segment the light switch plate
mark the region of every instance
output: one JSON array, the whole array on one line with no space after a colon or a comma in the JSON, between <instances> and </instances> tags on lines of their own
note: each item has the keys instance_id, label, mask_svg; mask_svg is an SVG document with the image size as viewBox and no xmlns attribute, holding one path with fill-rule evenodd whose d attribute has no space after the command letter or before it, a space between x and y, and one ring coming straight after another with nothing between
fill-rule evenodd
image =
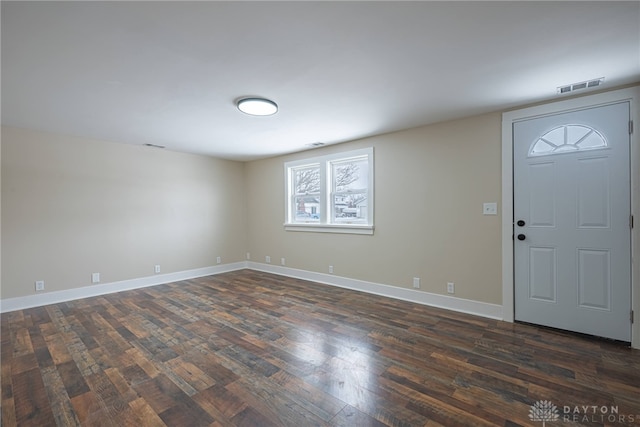
<instances>
[{"instance_id":1,"label":"light switch plate","mask_svg":"<svg viewBox=\"0 0 640 427\"><path fill-rule=\"evenodd\" d=\"M497 203L493 202L491 203L484 203L483 206L483 214L486 215L497 215Z\"/></svg>"}]
</instances>

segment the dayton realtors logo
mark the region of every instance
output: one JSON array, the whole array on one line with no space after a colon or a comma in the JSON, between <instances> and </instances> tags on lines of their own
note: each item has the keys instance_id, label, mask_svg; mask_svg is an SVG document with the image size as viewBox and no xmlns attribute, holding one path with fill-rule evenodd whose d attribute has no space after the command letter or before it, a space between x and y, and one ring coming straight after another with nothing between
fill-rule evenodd
<instances>
[{"instance_id":1,"label":"dayton realtors logo","mask_svg":"<svg viewBox=\"0 0 640 427\"><path fill-rule=\"evenodd\" d=\"M621 414L618 406L594 405L577 405L571 406L565 405L560 409L550 401L546 400L541 400L532 405L529 412L529 419L538 422L542 422L543 427L549 422L560 421L564 422L585 423L596 423L600 424L607 423L625 423L627 424L640 423L640 414Z\"/></svg>"}]
</instances>

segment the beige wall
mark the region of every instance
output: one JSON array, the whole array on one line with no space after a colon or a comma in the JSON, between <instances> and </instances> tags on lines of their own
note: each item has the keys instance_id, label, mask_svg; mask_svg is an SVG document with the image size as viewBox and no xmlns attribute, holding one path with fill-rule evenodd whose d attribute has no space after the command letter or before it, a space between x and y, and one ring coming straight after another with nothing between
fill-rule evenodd
<instances>
[{"instance_id":1,"label":"beige wall","mask_svg":"<svg viewBox=\"0 0 640 427\"><path fill-rule=\"evenodd\" d=\"M215 265L217 255L226 263L242 261L248 251L253 262L263 262L268 254L277 265L284 256L287 267L325 273L332 264L335 275L412 289L412 277L420 277L422 291L446 294L446 282L455 281L457 297L501 304L500 216L482 216L482 203L500 201L500 113L495 113L379 136L291 155L246 163L240 163L137 146L124 145L11 128L2 128L2 298L33 295L35 280L45 280L47 292L91 285L91 273L100 271L102 284L153 275L153 265L161 264L162 274ZM371 146L375 147L375 235L369 236L284 231L284 162L304 157Z\"/></svg>"},{"instance_id":2,"label":"beige wall","mask_svg":"<svg viewBox=\"0 0 640 427\"><path fill-rule=\"evenodd\" d=\"M482 202L499 202L501 197L501 114L493 113L370 138L292 155L251 162L246 165L249 250L252 261L263 262L268 254L277 265L284 256L287 267L317 272L327 273L329 264L334 266L334 275L412 289L412 277L420 277L423 291L446 294L446 282L455 282L455 296L490 303L501 304L501 217L482 215ZM305 157L371 146L375 149L375 235L367 236L284 231L284 162Z\"/></svg>"},{"instance_id":3,"label":"beige wall","mask_svg":"<svg viewBox=\"0 0 640 427\"><path fill-rule=\"evenodd\" d=\"M244 170L242 163L145 147L111 143L3 127L2 132L1 182L2 190L2 275L1 298L33 295L35 280L44 280L47 292L91 285L91 273L100 272L102 283L153 276L155 264L161 265L162 273L176 272L215 265L217 255L226 263L244 261L247 248Z\"/></svg>"}]
</instances>

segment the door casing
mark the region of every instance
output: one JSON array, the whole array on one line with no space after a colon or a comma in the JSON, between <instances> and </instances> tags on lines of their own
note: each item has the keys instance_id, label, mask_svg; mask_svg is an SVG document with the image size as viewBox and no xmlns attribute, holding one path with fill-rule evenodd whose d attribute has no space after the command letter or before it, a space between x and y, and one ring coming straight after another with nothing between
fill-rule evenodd
<instances>
[{"instance_id":1,"label":"door casing","mask_svg":"<svg viewBox=\"0 0 640 427\"><path fill-rule=\"evenodd\" d=\"M513 198L513 123L524 119L528 119L577 110L592 106L604 105L624 101L630 101L631 116L635 125L640 128L640 111L637 106L640 99L640 86L633 87L588 95L506 112L502 116L502 288L503 320L513 323L515 314L514 291ZM632 326L632 347L640 349L640 265L638 258L635 254L640 250L640 187L640 151L638 147L638 134L640 130L636 129L631 135L631 209L637 223L633 229L631 235L632 273L631 271L632 306L636 319Z\"/></svg>"}]
</instances>

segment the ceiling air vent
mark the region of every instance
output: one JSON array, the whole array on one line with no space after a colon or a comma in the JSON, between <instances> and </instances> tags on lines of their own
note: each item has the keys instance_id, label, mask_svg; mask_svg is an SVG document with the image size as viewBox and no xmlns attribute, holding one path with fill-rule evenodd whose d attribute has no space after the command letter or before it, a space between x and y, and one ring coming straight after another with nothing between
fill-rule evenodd
<instances>
[{"instance_id":1,"label":"ceiling air vent","mask_svg":"<svg viewBox=\"0 0 640 427\"><path fill-rule=\"evenodd\" d=\"M575 83L568 85L558 87L557 90L559 94L563 94L571 92L578 90L597 87L603 84L604 80L604 76L600 78L594 79L586 81Z\"/></svg>"}]
</instances>

